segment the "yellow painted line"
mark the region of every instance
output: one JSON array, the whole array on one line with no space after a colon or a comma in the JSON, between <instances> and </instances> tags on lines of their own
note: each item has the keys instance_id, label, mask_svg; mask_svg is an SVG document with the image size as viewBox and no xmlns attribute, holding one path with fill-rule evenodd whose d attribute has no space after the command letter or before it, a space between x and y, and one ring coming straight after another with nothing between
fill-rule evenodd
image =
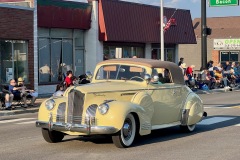
<instances>
[{"instance_id":1,"label":"yellow painted line","mask_svg":"<svg viewBox=\"0 0 240 160\"><path fill-rule=\"evenodd\" d=\"M234 106L231 108L239 108L240 110L240 106Z\"/></svg>"}]
</instances>

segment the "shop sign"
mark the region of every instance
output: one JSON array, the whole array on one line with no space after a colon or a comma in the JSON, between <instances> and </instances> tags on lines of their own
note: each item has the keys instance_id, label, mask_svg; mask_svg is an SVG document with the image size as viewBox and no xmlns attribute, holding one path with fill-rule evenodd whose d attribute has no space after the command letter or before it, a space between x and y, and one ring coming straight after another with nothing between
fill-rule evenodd
<instances>
[{"instance_id":1,"label":"shop sign","mask_svg":"<svg viewBox=\"0 0 240 160\"><path fill-rule=\"evenodd\" d=\"M238 39L214 39L214 50L240 50L240 38Z\"/></svg>"},{"instance_id":2,"label":"shop sign","mask_svg":"<svg viewBox=\"0 0 240 160\"><path fill-rule=\"evenodd\" d=\"M239 0L209 0L209 6L213 7L217 7L224 6L222 7L227 6L238 6L239 4Z\"/></svg>"}]
</instances>

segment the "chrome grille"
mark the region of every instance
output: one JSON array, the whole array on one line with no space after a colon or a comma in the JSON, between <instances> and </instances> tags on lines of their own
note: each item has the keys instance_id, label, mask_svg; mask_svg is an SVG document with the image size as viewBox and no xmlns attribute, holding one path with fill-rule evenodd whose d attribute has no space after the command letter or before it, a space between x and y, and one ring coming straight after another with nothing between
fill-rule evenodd
<instances>
[{"instance_id":1,"label":"chrome grille","mask_svg":"<svg viewBox=\"0 0 240 160\"><path fill-rule=\"evenodd\" d=\"M64 124L65 120L65 115L66 107L66 103L64 102L65 103L60 103L58 107L57 112L56 122L63 122Z\"/></svg>"},{"instance_id":2,"label":"chrome grille","mask_svg":"<svg viewBox=\"0 0 240 160\"><path fill-rule=\"evenodd\" d=\"M83 110L84 98L85 95L79 91L73 89L69 92L68 97L68 107L67 118L68 116L67 122L70 123L76 123L81 124Z\"/></svg>"}]
</instances>

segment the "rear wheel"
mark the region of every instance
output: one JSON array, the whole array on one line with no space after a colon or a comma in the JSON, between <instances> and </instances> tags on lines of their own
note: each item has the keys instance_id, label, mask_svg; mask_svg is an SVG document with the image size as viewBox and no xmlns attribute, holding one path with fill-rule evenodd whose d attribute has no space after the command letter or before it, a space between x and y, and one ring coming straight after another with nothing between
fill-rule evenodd
<instances>
[{"instance_id":1,"label":"rear wheel","mask_svg":"<svg viewBox=\"0 0 240 160\"><path fill-rule=\"evenodd\" d=\"M186 132L190 132L194 131L194 130L196 126L196 124L191 125L181 126L180 125L181 130L185 131Z\"/></svg>"},{"instance_id":2,"label":"rear wheel","mask_svg":"<svg viewBox=\"0 0 240 160\"><path fill-rule=\"evenodd\" d=\"M50 131L47 129L43 129L42 127L42 133L43 137L46 141L50 143L54 143L61 142L64 137L64 134L60 132L56 131Z\"/></svg>"},{"instance_id":3,"label":"rear wheel","mask_svg":"<svg viewBox=\"0 0 240 160\"><path fill-rule=\"evenodd\" d=\"M126 148L132 145L133 142L135 138L136 132L136 122L134 116L132 114L128 114L126 118L125 119L122 129L118 132L117 131L116 135L112 136L112 139L115 145L119 148Z\"/></svg>"}]
</instances>

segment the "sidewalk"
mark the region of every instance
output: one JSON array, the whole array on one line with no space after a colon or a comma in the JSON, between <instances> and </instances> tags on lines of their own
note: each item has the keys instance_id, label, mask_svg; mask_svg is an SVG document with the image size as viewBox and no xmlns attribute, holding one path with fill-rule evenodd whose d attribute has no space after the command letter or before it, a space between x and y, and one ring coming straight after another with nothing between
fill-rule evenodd
<instances>
[{"instance_id":1,"label":"sidewalk","mask_svg":"<svg viewBox=\"0 0 240 160\"><path fill-rule=\"evenodd\" d=\"M13 110L0 110L0 116L6 116L20 114L29 113L33 113L38 112L40 104L45 100L47 99L45 96L44 98L40 98L36 99L35 105L36 103L37 107L31 107L25 108L18 106Z\"/></svg>"},{"instance_id":2,"label":"sidewalk","mask_svg":"<svg viewBox=\"0 0 240 160\"><path fill-rule=\"evenodd\" d=\"M195 91L193 91L197 94L209 94L220 93L229 92L237 90L240 90L240 86L236 86L238 87L230 88L226 88L228 89L222 88L214 89L206 91L204 90L198 89Z\"/></svg>"}]
</instances>

